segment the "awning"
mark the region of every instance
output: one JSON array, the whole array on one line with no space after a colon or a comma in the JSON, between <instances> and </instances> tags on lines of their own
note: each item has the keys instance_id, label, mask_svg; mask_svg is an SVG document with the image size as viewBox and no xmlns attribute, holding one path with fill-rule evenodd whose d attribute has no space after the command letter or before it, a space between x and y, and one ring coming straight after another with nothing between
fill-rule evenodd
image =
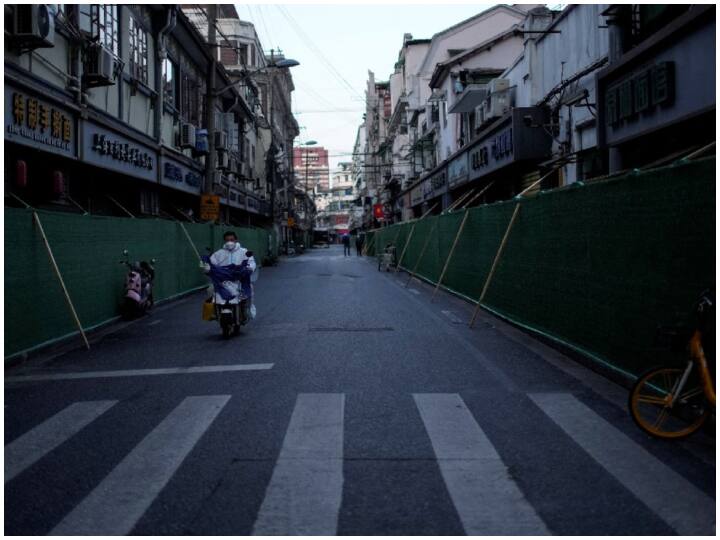
<instances>
[{"instance_id":1,"label":"awning","mask_svg":"<svg viewBox=\"0 0 720 540\"><path fill-rule=\"evenodd\" d=\"M484 84L470 84L465 89L458 97L455 103L449 108L448 113L468 113L473 111L486 97L488 93L488 87Z\"/></svg>"}]
</instances>

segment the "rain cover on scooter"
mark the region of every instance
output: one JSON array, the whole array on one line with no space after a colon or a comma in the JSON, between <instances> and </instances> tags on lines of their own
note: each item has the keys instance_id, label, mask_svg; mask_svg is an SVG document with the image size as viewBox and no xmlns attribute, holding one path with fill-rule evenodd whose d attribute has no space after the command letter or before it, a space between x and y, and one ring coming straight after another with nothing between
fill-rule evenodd
<instances>
[{"instance_id":1,"label":"rain cover on scooter","mask_svg":"<svg viewBox=\"0 0 720 540\"><path fill-rule=\"evenodd\" d=\"M208 274L213 284L215 290L223 299L227 301L231 300L234 296L222 283L227 281L240 282L242 291L245 297L250 298L252 295L252 290L250 277L253 272L247 266L247 260L245 260L239 265L232 264L224 266L218 266L211 263L209 256L203 256L202 260L210 265L210 270Z\"/></svg>"}]
</instances>

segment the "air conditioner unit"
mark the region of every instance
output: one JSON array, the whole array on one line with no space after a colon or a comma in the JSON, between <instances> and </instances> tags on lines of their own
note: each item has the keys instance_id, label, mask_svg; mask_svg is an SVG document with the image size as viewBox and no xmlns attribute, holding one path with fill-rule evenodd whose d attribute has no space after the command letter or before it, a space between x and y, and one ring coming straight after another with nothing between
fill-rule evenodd
<instances>
[{"instance_id":1,"label":"air conditioner unit","mask_svg":"<svg viewBox=\"0 0 720 540\"><path fill-rule=\"evenodd\" d=\"M228 140L227 133L223 131L214 131L214 145L216 150L227 150Z\"/></svg>"},{"instance_id":2,"label":"air conditioner unit","mask_svg":"<svg viewBox=\"0 0 720 540\"><path fill-rule=\"evenodd\" d=\"M498 92L503 92L509 89L510 85L509 79L503 78L494 78L489 83L489 90L491 94L500 93Z\"/></svg>"},{"instance_id":3,"label":"air conditioner unit","mask_svg":"<svg viewBox=\"0 0 720 540\"><path fill-rule=\"evenodd\" d=\"M192 149L196 147L196 129L194 125L189 123L181 123L180 132L180 147L183 149Z\"/></svg>"},{"instance_id":4,"label":"air conditioner unit","mask_svg":"<svg viewBox=\"0 0 720 540\"><path fill-rule=\"evenodd\" d=\"M98 44L94 44L87 49L87 59L83 76L86 82L89 87L114 85L115 76L115 59L111 51L104 47Z\"/></svg>"},{"instance_id":5,"label":"air conditioner unit","mask_svg":"<svg viewBox=\"0 0 720 540\"><path fill-rule=\"evenodd\" d=\"M489 117L500 117L510 110L510 96L509 91L506 90L492 95L490 99L490 106L488 111Z\"/></svg>"},{"instance_id":6,"label":"air conditioner unit","mask_svg":"<svg viewBox=\"0 0 720 540\"><path fill-rule=\"evenodd\" d=\"M227 152L218 151L217 154L216 169L225 171L229 170L229 157Z\"/></svg>"},{"instance_id":7,"label":"air conditioner unit","mask_svg":"<svg viewBox=\"0 0 720 540\"><path fill-rule=\"evenodd\" d=\"M20 45L27 48L43 48L54 47L55 43L55 26L54 13L45 4L17 4L14 6L13 29L12 39Z\"/></svg>"}]
</instances>

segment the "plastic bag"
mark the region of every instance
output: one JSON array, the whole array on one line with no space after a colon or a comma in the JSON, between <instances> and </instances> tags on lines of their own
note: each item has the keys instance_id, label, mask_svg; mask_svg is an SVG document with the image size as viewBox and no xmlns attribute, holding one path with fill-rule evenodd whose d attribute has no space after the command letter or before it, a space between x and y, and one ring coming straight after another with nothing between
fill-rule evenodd
<instances>
[{"instance_id":1,"label":"plastic bag","mask_svg":"<svg viewBox=\"0 0 720 540\"><path fill-rule=\"evenodd\" d=\"M203 302L202 319L206 321L210 321L215 319L215 307L212 299L208 299Z\"/></svg>"},{"instance_id":2,"label":"plastic bag","mask_svg":"<svg viewBox=\"0 0 720 540\"><path fill-rule=\"evenodd\" d=\"M254 304L251 304L249 312L251 320L256 318L256 308Z\"/></svg>"}]
</instances>

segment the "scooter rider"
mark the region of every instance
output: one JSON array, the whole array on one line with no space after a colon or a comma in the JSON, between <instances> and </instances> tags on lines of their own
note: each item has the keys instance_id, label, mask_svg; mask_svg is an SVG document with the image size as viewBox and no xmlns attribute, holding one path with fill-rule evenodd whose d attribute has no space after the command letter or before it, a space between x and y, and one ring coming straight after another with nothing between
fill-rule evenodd
<instances>
[{"instance_id":1,"label":"scooter rider","mask_svg":"<svg viewBox=\"0 0 720 540\"><path fill-rule=\"evenodd\" d=\"M255 272L257 267L256 262L253 255L237 241L237 236L235 232L231 231L226 231L223 236L224 243L222 248L213 253L210 258L210 263L203 266L206 273L210 271L210 264L214 266L220 267L224 267L232 265L239 266L246 266L251 274ZM223 281L222 285L235 299L239 299L242 291L244 296L248 298L248 308L252 303L252 288L248 277L247 283L242 282L246 280L228 281ZM221 294L215 290L215 302L221 304L225 302ZM244 321L246 314L240 315Z\"/></svg>"}]
</instances>

